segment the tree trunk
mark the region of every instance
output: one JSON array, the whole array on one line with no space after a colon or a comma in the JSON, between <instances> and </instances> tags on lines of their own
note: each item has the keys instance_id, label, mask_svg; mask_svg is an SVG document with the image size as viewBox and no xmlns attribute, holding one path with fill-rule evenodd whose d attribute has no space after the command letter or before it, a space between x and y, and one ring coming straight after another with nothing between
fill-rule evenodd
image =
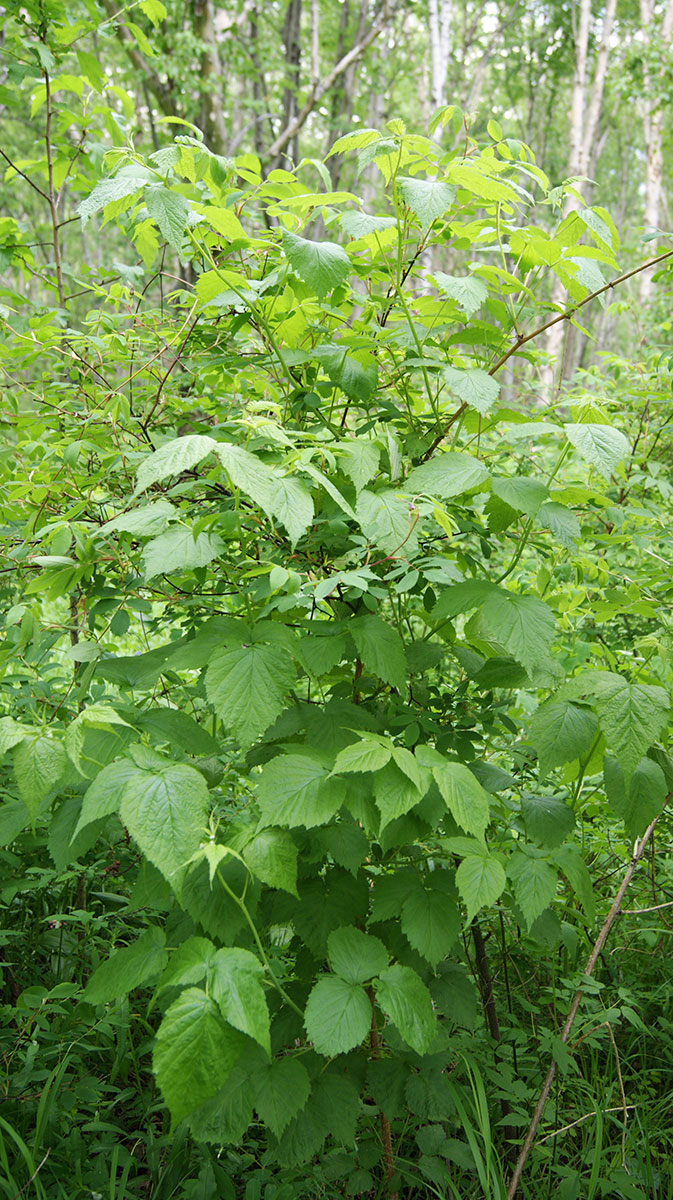
<instances>
[{"instance_id":1,"label":"tree trunk","mask_svg":"<svg viewBox=\"0 0 673 1200\"><path fill-rule=\"evenodd\" d=\"M452 0L428 0L431 76L430 98L432 111L446 105L446 82L450 48L450 31L452 12Z\"/></svg>"},{"instance_id":2,"label":"tree trunk","mask_svg":"<svg viewBox=\"0 0 673 1200\"><path fill-rule=\"evenodd\" d=\"M616 9L616 0L607 0L603 16L602 32L592 79L589 78L588 52L591 21L591 0L580 0L579 22L573 10L573 30L575 41L575 64L570 116L568 174L570 178L580 177L574 188L581 194L583 185L582 178L587 177L597 137L602 107L610 44ZM549 361L542 373L542 380L545 391L550 392L556 382L560 382L567 373L567 363L571 357L564 353L564 343L570 327L567 322L561 322L550 329L546 345ZM567 303L566 291L561 283L556 280L552 293L552 301L559 306ZM564 205L564 216L581 208L581 199L569 194Z\"/></svg>"},{"instance_id":3,"label":"tree trunk","mask_svg":"<svg viewBox=\"0 0 673 1200\"><path fill-rule=\"evenodd\" d=\"M219 52L213 0L194 0L195 33L203 44L201 64L201 72L203 83L201 125L208 147L220 155L226 155L228 140L224 114L223 73Z\"/></svg>"},{"instance_id":4,"label":"tree trunk","mask_svg":"<svg viewBox=\"0 0 673 1200\"><path fill-rule=\"evenodd\" d=\"M666 51L670 45L673 32L673 0L668 0L659 32L653 28L654 0L640 0L640 10L645 52L643 77L644 95L643 125L646 154L645 196L643 222L646 233L658 229L662 197L663 155L663 119L662 98L663 74L666 67L662 66L657 76L653 77L648 60L648 53L654 41L661 50L661 62L665 65L667 58ZM650 300L652 289L652 273L647 271L640 278L640 299L644 304Z\"/></svg>"},{"instance_id":5,"label":"tree trunk","mask_svg":"<svg viewBox=\"0 0 673 1200\"><path fill-rule=\"evenodd\" d=\"M283 96L283 128L290 127L295 120L298 111L297 98L300 82L301 48L301 0L289 0L284 24L283 41L285 49L287 70L287 82ZM298 156L298 129L289 142L289 158L296 160Z\"/></svg>"}]
</instances>

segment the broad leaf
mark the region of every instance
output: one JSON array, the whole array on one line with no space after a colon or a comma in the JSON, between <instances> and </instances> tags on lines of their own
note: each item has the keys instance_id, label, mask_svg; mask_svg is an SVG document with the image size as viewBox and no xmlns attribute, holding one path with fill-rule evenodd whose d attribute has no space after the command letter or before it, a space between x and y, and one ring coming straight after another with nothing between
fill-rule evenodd
<instances>
[{"instance_id":1,"label":"broad leaf","mask_svg":"<svg viewBox=\"0 0 673 1200\"><path fill-rule=\"evenodd\" d=\"M603 477L609 480L619 465L630 454L630 444L624 434L608 425L582 424L565 424L564 429L565 435L573 446L589 464L595 468Z\"/></svg>"},{"instance_id":2,"label":"broad leaf","mask_svg":"<svg viewBox=\"0 0 673 1200\"><path fill-rule=\"evenodd\" d=\"M86 985L82 998L85 1002L95 1005L118 999L138 987L142 987L150 983L160 975L166 965L165 932L157 926L152 926L131 945L115 951L96 969Z\"/></svg>"},{"instance_id":3,"label":"broad leaf","mask_svg":"<svg viewBox=\"0 0 673 1200\"><path fill-rule=\"evenodd\" d=\"M458 369L448 365L443 372L444 379L451 391L465 403L483 415L489 412L498 397L501 385L487 372L480 368Z\"/></svg>"},{"instance_id":4,"label":"broad leaf","mask_svg":"<svg viewBox=\"0 0 673 1200\"><path fill-rule=\"evenodd\" d=\"M617 675L605 675L594 692L596 713L608 747L617 758L628 780L645 753L662 732L668 718L669 702L667 693L663 688L652 685L635 684Z\"/></svg>"},{"instance_id":5,"label":"broad leaf","mask_svg":"<svg viewBox=\"0 0 673 1200\"><path fill-rule=\"evenodd\" d=\"M359 740L350 744L340 751L337 756L333 770L334 774L343 774L355 772L368 773L378 771L388 763L392 755L392 747L372 738L363 737Z\"/></svg>"},{"instance_id":6,"label":"broad leaf","mask_svg":"<svg viewBox=\"0 0 673 1200\"><path fill-rule=\"evenodd\" d=\"M547 659L555 630L555 620L552 611L545 603L533 596L516 594L499 589L488 595L479 615L480 621L491 631L493 636L506 651L526 668L532 668Z\"/></svg>"},{"instance_id":7,"label":"broad leaf","mask_svg":"<svg viewBox=\"0 0 673 1200\"><path fill-rule=\"evenodd\" d=\"M157 1032L153 1059L155 1075L170 1111L173 1128L200 1105L219 1091L240 1055L244 1044L240 1034L225 1024L215 1000L202 990L194 987L185 990L168 1009Z\"/></svg>"},{"instance_id":8,"label":"broad leaf","mask_svg":"<svg viewBox=\"0 0 673 1200\"><path fill-rule=\"evenodd\" d=\"M426 462L411 471L405 483L405 491L416 494L423 494L446 499L462 494L484 483L489 477L489 472L480 460L468 454L448 451L444 453L436 454Z\"/></svg>"},{"instance_id":9,"label":"broad leaf","mask_svg":"<svg viewBox=\"0 0 673 1200\"><path fill-rule=\"evenodd\" d=\"M456 883L461 896L466 904L468 923L481 908L494 904L504 890L506 883L505 871L497 858L482 854L466 856L460 864L456 873Z\"/></svg>"},{"instance_id":10,"label":"broad leaf","mask_svg":"<svg viewBox=\"0 0 673 1200\"><path fill-rule=\"evenodd\" d=\"M313 502L310 492L300 480L287 476L276 479L271 500L271 510L275 518L282 522L286 529L293 546L312 524L314 512Z\"/></svg>"},{"instance_id":11,"label":"broad leaf","mask_svg":"<svg viewBox=\"0 0 673 1200\"><path fill-rule=\"evenodd\" d=\"M402 965L394 965L381 972L379 979L373 982L378 1003L411 1048L421 1055L427 1053L434 1039L437 1030L430 994L421 979L413 969Z\"/></svg>"},{"instance_id":12,"label":"broad leaf","mask_svg":"<svg viewBox=\"0 0 673 1200\"><path fill-rule=\"evenodd\" d=\"M395 765L391 762L379 771L374 777L374 795L377 807L381 815L381 829L392 821L408 812L422 800L429 783L429 779L424 789L419 789L413 781Z\"/></svg>"},{"instance_id":13,"label":"broad leaf","mask_svg":"<svg viewBox=\"0 0 673 1200\"><path fill-rule=\"evenodd\" d=\"M345 280L351 268L350 259L341 245L327 241L321 242L310 241L283 230L283 247L292 268L316 294L319 300Z\"/></svg>"},{"instance_id":14,"label":"broad leaf","mask_svg":"<svg viewBox=\"0 0 673 1200\"><path fill-rule=\"evenodd\" d=\"M264 765L259 782L258 790L260 811L264 822L290 828L300 826L308 828L324 824L332 818L345 801L345 781L331 777L330 768L321 756L295 753L278 756Z\"/></svg>"},{"instance_id":15,"label":"broad leaf","mask_svg":"<svg viewBox=\"0 0 673 1200\"><path fill-rule=\"evenodd\" d=\"M328 937L328 954L332 972L350 984L358 984L365 983L386 968L389 958L387 950L379 939L364 933L352 925L334 930Z\"/></svg>"},{"instance_id":16,"label":"broad leaf","mask_svg":"<svg viewBox=\"0 0 673 1200\"><path fill-rule=\"evenodd\" d=\"M190 216L190 206L187 200L179 193L163 187L153 187L147 189L145 193L145 200L148 212L158 226L163 237L173 249L179 252L182 246L184 235Z\"/></svg>"},{"instance_id":17,"label":"broad leaf","mask_svg":"<svg viewBox=\"0 0 673 1200\"><path fill-rule=\"evenodd\" d=\"M445 215L453 203L456 193L454 188L442 180L427 180L416 178L399 178L397 182L398 189L404 203L414 214L418 219L423 229L428 229L432 224L434 220Z\"/></svg>"},{"instance_id":18,"label":"broad leaf","mask_svg":"<svg viewBox=\"0 0 673 1200\"><path fill-rule=\"evenodd\" d=\"M66 752L62 743L44 734L22 740L15 748L13 758L14 770L21 797L25 804L33 825L43 804L54 790L66 768L67 762Z\"/></svg>"},{"instance_id":19,"label":"broad leaf","mask_svg":"<svg viewBox=\"0 0 673 1200\"><path fill-rule=\"evenodd\" d=\"M518 512L524 513L529 516L535 516L548 495L548 490L545 484L538 480L526 477L514 477L510 478L494 478L492 482L493 493L506 504Z\"/></svg>"},{"instance_id":20,"label":"broad leaf","mask_svg":"<svg viewBox=\"0 0 673 1200\"><path fill-rule=\"evenodd\" d=\"M386 555L392 555L399 551L407 557L413 555L417 548L417 539L415 526L416 515L410 507L409 501L392 488L378 492L363 490L359 495L356 511L363 533L367 539L380 548Z\"/></svg>"},{"instance_id":21,"label":"broad leaf","mask_svg":"<svg viewBox=\"0 0 673 1200\"><path fill-rule=\"evenodd\" d=\"M309 996L305 1013L305 1023L307 1034L318 1052L328 1057L348 1052L363 1042L369 1033L372 1015L370 1002L363 988L334 975L320 978Z\"/></svg>"},{"instance_id":22,"label":"broad leaf","mask_svg":"<svg viewBox=\"0 0 673 1200\"><path fill-rule=\"evenodd\" d=\"M74 837L88 824L119 811L126 785L141 773L138 767L130 758L123 758L103 768L89 786L83 798L80 816L74 831Z\"/></svg>"},{"instance_id":23,"label":"broad leaf","mask_svg":"<svg viewBox=\"0 0 673 1200\"><path fill-rule=\"evenodd\" d=\"M138 492L145 490L153 484L192 469L211 453L217 444L211 437L193 434L177 438L168 442L143 460L136 474Z\"/></svg>"},{"instance_id":24,"label":"broad leaf","mask_svg":"<svg viewBox=\"0 0 673 1200\"><path fill-rule=\"evenodd\" d=\"M348 623L348 631L353 638L358 655L362 661L365 671L372 673L399 690L404 690L406 675L406 663L403 644L399 634L394 628L376 615L358 617Z\"/></svg>"},{"instance_id":25,"label":"broad leaf","mask_svg":"<svg viewBox=\"0 0 673 1200\"><path fill-rule=\"evenodd\" d=\"M402 909L401 928L410 943L434 968L441 959L447 957L461 933L461 919L454 895L455 890L447 871L435 870L428 875L423 889L415 890L405 901Z\"/></svg>"},{"instance_id":26,"label":"broad leaf","mask_svg":"<svg viewBox=\"0 0 673 1200\"><path fill-rule=\"evenodd\" d=\"M148 542L143 553L145 579L150 579L162 574L169 574L206 566L221 554L224 548L224 542L216 535L211 535L204 532L195 535L191 528L180 525L173 525L169 530Z\"/></svg>"},{"instance_id":27,"label":"broad leaf","mask_svg":"<svg viewBox=\"0 0 673 1200\"><path fill-rule=\"evenodd\" d=\"M550 531L553 537L568 549L574 549L581 538L581 530L579 522L572 510L557 502L543 503L539 509L536 516L537 523Z\"/></svg>"},{"instance_id":28,"label":"broad leaf","mask_svg":"<svg viewBox=\"0 0 673 1200\"><path fill-rule=\"evenodd\" d=\"M245 949L233 948L218 949L209 962L208 973L208 992L215 999L226 1021L255 1040L271 1055L270 1039L269 1016L265 994L261 981L265 969L256 956Z\"/></svg>"},{"instance_id":29,"label":"broad leaf","mask_svg":"<svg viewBox=\"0 0 673 1200\"><path fill-rule=\"evenodd\" d=\"M508 865L508 873L513 882L515 899L524 916L529 928L535 920L550 904L556 894L557 872L546 860L516 851L511 858Z\"/></svg>"},{"instance_id":30,"label":"broad leaf","mask_svg":"<svg viewBox=\"0 0 673 1200\"><path fill-rule=\"evenodd\" d=\"M226 648L213 655L205 676L207 697L226 727L231 730L243 746L248 746L269 727L283 709L287 693L294 682L295 671L286 651L278 646L261 643Z\"/></svg>"},{"instance_id":31,"label":"broad leaf","mask_svg":"<svg viewBox=\"0 0 673 1200\"><path fill-rule=\"evenodd\" d=\"M297 849L291 835L285 830L278 828L269 828L259 831L243 849L243 856L253 875L270 887L284 890L297 896Z\"/></svg>"},{"instance_id":32,"label":"broad leaf","mask_svg":"<svg viewBox=\"0 0 673 1200\"><path fill-rule=\"evenodd\" d=\"M260 1117L279 1139L289 1123L305 1106L310 1093L310 1080L306 1069L298 1058L284 1057L279 1059L272 1060L270 1064L258 1068L253 1077L252 1083L254 1098L254 1105Z\"/></svg>"},{"instance_id":33,"label":"broad leaf","mask_svg":"<svg viewBox=\"0 0 673 1200\"><path fill-rule=\"evenodd\" d=\"M524 794L521 801L522 811L528 835L534 841L543 846L554 847L561 844L575 829L575 813L561 800L552 796L536 796Z\"/></svg>"},{"instance_id":34,"label":"broad leaf","mask_svg":"<svg viewBox=\"0 0 673 1200\"><path fill-rule=\"evenodd\" d=\"M458 825L468 833L482 839L490 818L488 794L467 767L459 763L444 762L433 766L433 776L449 811Z\"/></svg>"},{"instance_id":35,"label":"broad leaf","mask_svg":"<svg viewBox=\"0 0 673 1200\"><path fill-rule=\"evenodd\" d=\"M202 775L192 767L180 764L171 764L159 770L139 772L128 780L123 789L120 818L143 853L162 873L169 882L175 883L175 875L197 850L203 837L209 803L207 786Z\"/></svg>"},{"instance_id":36,"label":"broad leaf","mask_svg":"<svg viewBox=\"0 0 673 1200\"><path fill-rule=\"evenodd\" d=\"M552 699L539 707L532 718L530 736L538 755L540 777L544 778L552 769L588 755L598 735L598 721L590 709L562 699L556 700Z\"/></svg>"},{"instance_id":37,"label":"broad leaf","mask_svg":"<svg viewBox=\"0 0 673 1200\"><path fill-rule=\"evenodd\" d=\"M456 301L465 314L469 317L480 307L488 295L488 290L483 281L474 276L452 276L439 271L434 273L433 277L440 291L446 296Z\"/></svg>"}]
</instances>

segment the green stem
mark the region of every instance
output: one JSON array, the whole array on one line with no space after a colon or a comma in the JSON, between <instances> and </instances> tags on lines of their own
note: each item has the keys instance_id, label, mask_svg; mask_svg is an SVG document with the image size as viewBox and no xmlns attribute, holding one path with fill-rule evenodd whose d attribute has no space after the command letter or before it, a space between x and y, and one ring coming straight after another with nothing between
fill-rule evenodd
<instances>
[{"instance_id":1,"label":"green stem","mask_svg":"<svg viewBox=\"0 0 673 1200\"><path fill-rule=\"evenodd\" d=\"M222 869L218 868L217 875L225 891L240 910L250 929L261 958L274 986L285 1001L303 1020L304 1014L291 998L276 977L262 943L256 927L244 902L226 882L221 873Z\"/></svg>"}]
</instances>

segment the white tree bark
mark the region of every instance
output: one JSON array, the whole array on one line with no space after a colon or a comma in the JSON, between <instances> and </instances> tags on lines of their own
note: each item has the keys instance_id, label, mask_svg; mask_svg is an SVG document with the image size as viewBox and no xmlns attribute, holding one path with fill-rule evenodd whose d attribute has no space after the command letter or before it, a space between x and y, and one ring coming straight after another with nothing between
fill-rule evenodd
<instances>
[{"instance_id":1,"label":"white tree bark","mask_svg":"<svg viewBox=\"0 0 673 1200\"><path fill-rule=\"evenodd\" d=\"M570 115L568 177L586 178L593 159L599 128L617 0L606 0L603 16L601 37L592 76L589 70L588 54L591 25L591 0L580 0L579 21L573 16L573 31L575 38L575 64ZM541 377L546 390L553 388L555 382L562 377L564 365L564 342L568 334L568 322L562 322L550 329L546 346L549 362ZM567 302L567 296L562 284L557 281L551 294L554 304L562 305ZM568 195L564 205L564 216L582 207L579 196ZM573 186L580 195L585 184L580 181Z\"/></svg>"},{"instance_id":2,"label":"white tree bark","mask_svg":"<svg viewBox=\"0 0 673 1200\"><path fill-rule=\"evenodd\" d=\"M450 30L452 15L452 0L428 0L429 29L431 60L431 83L430 92L431 108L434 110L446 104L446 82L450 50Z\"/></svg>"},{"instance_id":3,"label":"white tree bark","mask_svg":"<svg viewBox=\"0 0 673 1200\"><path fill-rule=\"evenodd\" d=\"M661 91L662 83L661 73L653 77L648 60L648 53L654 42L664 50L670 46L673 34L673 0L668 0L659 31L654 28L654 16L655 0L640 0L641 21L645 51L643 79L644 89L643 127L646 155L645 199L643 221L645 232L658 229L662 204L663 150L663 115ZM640 299L644 304L650 300L652 289L652 271L642 273L640 281ZM667 56L662 55L662 63Z\"/></svg>"}]
</instances>

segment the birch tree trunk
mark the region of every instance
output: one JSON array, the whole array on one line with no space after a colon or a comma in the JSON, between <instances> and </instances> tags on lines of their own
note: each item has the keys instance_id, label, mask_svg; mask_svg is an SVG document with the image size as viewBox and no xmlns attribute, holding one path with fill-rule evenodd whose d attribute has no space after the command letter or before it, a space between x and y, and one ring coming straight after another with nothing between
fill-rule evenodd
<instances>
[{"instance_id":1,"label":"birch tree trunk","mask_svg":"<svg viewBox=\"0 0 673 1200\"><path fill-rule=\"evenodd\" d=\"M446 82L450 50L450 31L452 12L452 0L428 0L429 30L431 66L431 83L430 94L431 108L434 110L446 104Z\"/></svg>"},{"instance_id":2,"label":"birch tree trunk","mask_svg":"<svg viewBox=\"0 0 673 1200\"><path fill-rule=\"evenodd\" d=\"M666 53L661 56L662 66L655 76L652 72L649 60L649 52L653 44L665 52L670 46L673 33L673 0L668 0L659 31L654 29L654 14L655 0L640 0L640 10L645 52L643 77L644 91L643 126L646 157L645 197L643 223L646 232L659 228L662 201L663 149L663 111L661 91ZM642 273L640 280L640 299L644 304L650 300L652 289L652 271Z\"/></svg>"},{"instance_id":3,"label":"birch tree trunk","mask_svg":"<svg viewBox=\"0 0 673 1200\"><path fill-rule=\"evenodd\" d=\"M283 129L291 126L297 115L298 108L297 99L300 81L301 47L301 0L290 0L287 7L283 34L283 41L285 49L287 69L287 82L283 96ZM293 134L289 144L290 159L296 159L298 155L298 131Z\"/></svg>"},{"instance_id":4,"label":"birch tree trunk","mask_svg":"<svg viewBox=\"0 0 673 1200\"><path fill-rule=\"evenodd\" d=\"M580 194L587 185L581 181L588 175L598 134L617 0L606 0L603 16L601 36L592 77L589 70L588 56L592 14L590 0L580 0L579 20L573 8L573 31L575 42L575 63L570 115L568 177L580 177L574 187ZM563 347L569 331L568 322L560 322L549 330L546 347L550 362L542 373L543 386L548 390L564 377L566 356ZM556 281L552 293L552 301L559 306L567 303L567 295L563 285ZM581 199L569 194L564 205L564 216L581 208Z\"/></svg>"}]
</instances>

